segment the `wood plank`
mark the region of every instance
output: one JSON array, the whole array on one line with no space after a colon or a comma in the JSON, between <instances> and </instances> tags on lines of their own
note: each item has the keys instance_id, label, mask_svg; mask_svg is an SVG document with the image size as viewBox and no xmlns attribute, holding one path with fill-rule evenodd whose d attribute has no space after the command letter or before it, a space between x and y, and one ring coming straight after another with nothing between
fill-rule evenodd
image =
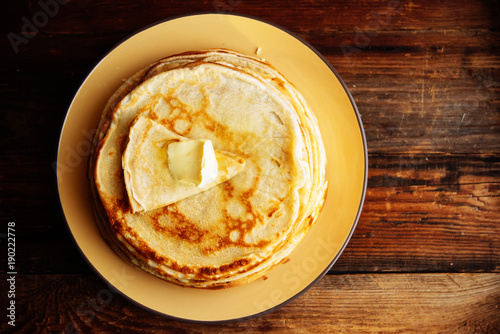
<instances>
[{"instance_id":1,"label":"wood plank","mask_svg":"<svg viewBox=\"0 0 500 334\"><path fill-rule=\"evenodd\" d=\"M498 64L498 50L500 42L500 32L487 27L480 29L467 30L427 29L423 31L407 30L380 30L374 31L355 29L343 29L338 32L324 28L305 31L290 29L291 32L302 38L321 52L338 69L345 67L354 71L358 70L366 73L368 69L391 66L396 70L402 66L409 66L413 74L428 60L427 68L432 74L434 69L444 69L453 70L456 76L464 70L459 65L467 67L481 67L488 68L488 63ZM79 68L83 69L82 65L91 67L110 50L133 32L128 33L121 31L95 35L91 33L85 34L61 34L57 32L38 33L26 43L19 46L19 52L15 53L10 43L0 44L0 48L6 60L0 64L2 75L22 74L17 71L21 69L51 72L66 72L71 69ZM50 63L49 67L36 67L36 64ZM78 47L71 46L78 41ZM437 78L441 72L437 70ZM455 57L458 53L462 57ZM88 68L83 74L89 72Z\"/></svg>"},{"instance_id":2,"label":"wood plank","mask_svg":"<svg viewBox=\"0 0 500 334\"><path fill-rule=\"evenodd\" d=\"M500 48L500 34L488 32L462 32L431 31L422 33L395 34L391 32L383 32L372 37L365 47L359 47L355 53L345 55L336 48L326 55L328 59L342 76L352 94L362 116L370 152L375 153L488 153L493 154L499 151L500 132L499 95L497 84L500 73L500 58L497 53ZM336 46L345 43L354 46L356 36L351 35L324 44Z\"/></svg>"},{"instance_id":3,"label":"wood plank","mask_svg":"<svg viewBox=\"0 0 500 334\"><path fill-rule=\"evenodd\" d=\"M216 325L195 324L169 320L141 309L114 292L109 291L107 286L94 275L17 275L16 280L16 293L17 317L15 330L19 333L38 332L104 332L180 332L226 333L243 332L265 332L288 333L293 330L308 333L346 332L351 333L395 332L415 333L419 332L460 333L495 333L500 331L500 274L395 274L369 275L327 275L302 296L275 312L245 321ZM2 330L13 330L4 321ZM2 287L7 279L2 275ZM105 290L107 299L101 298Z\"/></svg>"},{"instance_id":4,"label":"wood plank","mask_svg":"<svg viewBox=\"0 0 500 334\"><path fill-rule=\"evenodd\" d=\"M42 30L44 32L53 32L62 34L73 33L80 34L135 30L164 19L175 16L201 12L240 13L259 17L282 25L292 30L351 29L383 30L390 29L451 29L470 29L488 27L499 27L498 18L499 9L498 3L492 0L471 2L466 0L447 2L427 0L418 2L390 0L354 1L295 1L292 7L284 5L282 1L275 0L263 2L259 1L225 0L184 1L174 4L156 0L145 6L132 2L116 5L110 2L94 3L83 1L60 5L56 14ZM43 10L37 0L30 0L14 7L11 11L12 15L6 18L5 23L0 26L0 30L5 34L10 30L20 31L22 25L21 16L31 19L36 12Z\"/></svg>"},{"instance_id":5,"label":"wood plank","mask_svg":"<svg viewBox=\"0 0 500 334\"><path fill-rule=\"evenodd\" d=\"M497 87L500 74L500 32L482 31L427 32L416 35L414 31L392 32L383 32L371 38L369 45L348 56L344 55L340 46L343 42L353 44L356 36L353 32L336 34L321 32L306 36L326 57L342 76L353 96L362 117L370 153L394 154L399 153L494 154L500 153L500 92ZM76 48L65 49L64 45L70 45L75 36L61 35L51 36L39 35L26 46L27 50L14 56L12 52L6 52L8 58L13 58L14 66L7 61L0 66L5 70L0 84L3 88L0 98L7 101L1 116L5 121L5 141L14 139L16 143L29 144L24 138L45 130L46 134L55 138L68 106L80 82L98 60L115 42L113 37L76 36L84 50ZM15 128L21 118L36 120L27 126Z\"/></svg>"},{"instance_id":6,"label":"wood plank","mask_svg":"<svg viewBox=\"0 0 500 334\"><path fill-rule=\"evenodd\" d=\"M368 188L362 215L355 232L350 242L332 271L341 272L353 270L358 266L360 272L369 271L395 272L432 271L500 271L500 226L498 222L500 218L500 162L497 158L426 156L370 156L370 163Z\"/></svg>"},{"instance_id":7,"label":"wood plank","mask_svg":"<svg viewBox=\"0 0 500 334\"><path fill-rule=\"evenodd\" d=\"M401 156L370 155L368 190L360 221L347 247L331 272L345 273L364 272L468 272L500 271L500 158L492 156L448 156L432 155ZM0 164L3 176L0 198L3 205L1 210L2 220L16 222L19 244L19 256L24 259L19 265L19 273L81 273L90 271L73 244L60 211L51 160L28 156L22 157L18 156L4 159Z\"/></svg>"}]
</instances>

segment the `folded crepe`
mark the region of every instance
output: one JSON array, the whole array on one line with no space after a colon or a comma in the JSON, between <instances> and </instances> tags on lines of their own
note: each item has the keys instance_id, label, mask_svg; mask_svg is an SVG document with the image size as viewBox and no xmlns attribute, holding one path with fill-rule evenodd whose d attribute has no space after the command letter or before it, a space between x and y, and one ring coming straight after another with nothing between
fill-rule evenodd
<instances>
[{"instance_id":1,"label":"folded crepe","mask_svg":"<svg viewBox=\"0 0 500 334\"><path fill-rule=\"evenodd\" d=\"M266 62L228 50L208 50L186 53L165 58L138 72L123 84L110 99L102 115L92 147L90 174L99 226L104 237L118 254L149 273L179 285L201 288L218 288L245 284L262 276L274 266L285 261L316 220L325 199L327 187L325 172L326 157L316 118L305 100L292 84ZM164 144L170 140L208 140L212 143L218 163L217 177L202 187L175 181L165 157Z\"/></svg>"},{"instance_id":2,"label":"folded crepe","mask_svg":"<svg viewBox=\"0 0 500 334\"><path fill-rule=\"evenodd\" d=\"M204 191L226 181L241 171L244 165L244 160L230 153L215 151L217 172L214 180L201 186L192 182L181 182L176 179L169 168L168 145L172 142L186 142L190 139L178 135L159 123L148 118L141 116L134 120L129 133L128 143L122 157L122 166L124 174L124 179L129 201L133 212L143 212L163 207ZM190 168L180 163L180 168L185 169Z\"/></svg>"}]
</instances>

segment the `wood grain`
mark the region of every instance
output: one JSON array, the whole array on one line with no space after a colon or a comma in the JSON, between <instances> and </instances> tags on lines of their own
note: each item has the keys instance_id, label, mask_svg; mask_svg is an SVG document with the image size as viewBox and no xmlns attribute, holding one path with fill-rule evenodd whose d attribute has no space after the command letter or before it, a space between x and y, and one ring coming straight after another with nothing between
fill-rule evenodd
<instances>
[{"instance_id":1,"label":"wood grain","mask_svg":"<svg viewBox=\"0 0 500 334\"><path fill-rule=\"evenodd\" d=\"M254 0L208 0L167 2L159 0L150 1L147 5L133 2L122 1L118 3L104 2L72 1L65 5L60 6L59 14L42 31L62 34L75 33L82 34L133 30L167 18L185 14L206 11L224 13L244 13L275 22L295 31L306 30L325 30L334 27L353 30L357 27L368 30L387 29L417 30L422 29L477 29L486 26L499 27L498 17L499 7L497 2L492 0L474 1L461 0L452 2L425 0L417 2L380 0L372 1L338 1L318 0L297 1L291 6L279 0L262 1ZM29 0L14 5L9 11L13 14L6 17L1 30L5 33L7 27L20 28L21 23L17 20L23 15L29 17L41 9L37 0ZM366 21L379 19L382 27L371 25L366 26ZM109 15L112 11L115 15Z\"/></svg>"},{"instance_id":2,"label":"wood grain","mask_svg":"<svg viewBox=\"0 0 500 334\"><path fill-rule=\"evenodd\" d=\"M39 0L11 1L0 14L1 52L0 73L0 219L4 226L7 221L16 221L18 332L139 332L145 330L156 332L222 333L245 332L361 333L383 332L500 333L500 42L500 2L492 0L471 1L311 0L288 2L281 0L263 0L109 1L74 0L59 6L57 14L35 32L22 33L23 19L31 20L41 9ZM328 276L302 296L282 309L259 318L221 326L190 324L168 320L140 309L114 292L109 302L98 298L99 291L108 288L91 271L73 243L60 210L54 170L59 134L67 109L81 82L103 56L127 36L155 22L181 15L208 11L256 16L286 28L315 47L339 73L356 101L366 134L369 157L369 177L365 204L357 227L348 245ZM30 40L15 53L7 37L11 32ZM5 255L0 255L0 273L6 272ZM6 279L2 273L0 287L5 291Z\"/></svg>"},{"instance_id":3,"label":"wood grain","mask_svg":"<svg viewBox=\"0 0 500 334\"><path fill-rule=\"evenodd\" d=\"M355 47L357 33L352 31L333 33L325 29L318 31L296 32L318 49L338 71L351 91L361 114L371 154L425 154L434 153L459 154L498 154L500 150L500 103L499 94L500 62L500 33L489 29L460 31L431 30L417 33L413 30L395 31L382 31L371 37L365 47L357 47L359 51L349 55L343 54L341 44L346 43ZM29 139L47 136L55 145L62 118L80 82L103 55L123 37L113 34L105 36L39 33L18 55L5 49L6 58L13 61L0 64L2 70L9 79L9 84L3 84L0 98L8 101L0 115L9 126L4 129L5 139L14 140L22 147L5 146L7 150L22 149L31 154L39 152L48 153L47 148L55 146L40 147L47 141L33 141ZM14 127L29 118L33 121L28 127ZM76 39L81 48L69 47Z\"/></svg>"},{"instance_id":4,"label":"wood grain","mask_svg":"<svg viewBox=\"0 0 500 334\"><path fill-rule=\"evenodd\" d=\"M422 333L494 333L500 330L500 274L421 274L417 275L397 274L367 275L328 275L302 296L275 312L250 320L219 325L191 324L169 320L141 309L110 290L94 275L21 275L17 277L18 291L17 296L18 306L17 333L60 332L72 333L81 332L157 332L175 333L179 332L212 333L257 332L288 333L295 330L304 333L348 332L357 333L389 332ZM3 330L10 330L4 323Z\"/></svg>"},{"instance_id":5,"label":"wood grain","mask_svg":"<svg viewBox=\"0 0 500 334\"><path fill-rule=\"evenodd\" d=\"M500 215L500 159L495 157L447 156L434 154L413 156L391 155L370 155L368 189L362 215L350 242L331 272L341 273L372 272L469 272L500 271L500 226L498 222ZM24 273L89 273L87 265L81 258L72 242L59 209L55 183L46 181L54 176L48 159L43 163L37 162L39 158L17 157L0 162L5 178L18 181L2 183L5 193L0 199L4 203L3 212L4 217L16 217L20 243L19 256L23 258L18 270Z\"/></svg>"}]
</instances>

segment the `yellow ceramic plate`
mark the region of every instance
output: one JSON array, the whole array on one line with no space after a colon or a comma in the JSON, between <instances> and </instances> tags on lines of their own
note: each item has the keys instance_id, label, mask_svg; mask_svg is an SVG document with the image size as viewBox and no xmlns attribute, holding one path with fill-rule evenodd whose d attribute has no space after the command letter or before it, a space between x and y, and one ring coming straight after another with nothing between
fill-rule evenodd
<instances>
[{"instance_id":1,"label":"yellow ceramic plate","mask_svg":"<svg viewBox=\"0 0 500 334\"><path fill-rule=\"evenodd\" d=\"M115 48L93 69L79 89L68 111L60 138L57 167L58 185L62 208L74 240L89 263L112 287L105 295L118 291L145 308L174 318L192 321L215 322L243 319L276 309L304 292L330 269L346 245L356 225L364 199L367 177L367 149L362 125L354 101L335 70L313 48L281 28L257 19L237 15L215 14L203 14L175 18L150 27L130 37ZM297 87L309 103L318 119L327 152L327 176L329 187L327 200L318 221L290 257L290 261L273 269L267 277L243 286L211 291L180 287L161 280L126 263L109 248L100 235L93 216L86 171L91 137L107 100L125 79L152 62L169 55L191 50L200 50L210 48L227 48L253 56L259 48L258 56L267 60Z\"/></svg>"}]
</instances>

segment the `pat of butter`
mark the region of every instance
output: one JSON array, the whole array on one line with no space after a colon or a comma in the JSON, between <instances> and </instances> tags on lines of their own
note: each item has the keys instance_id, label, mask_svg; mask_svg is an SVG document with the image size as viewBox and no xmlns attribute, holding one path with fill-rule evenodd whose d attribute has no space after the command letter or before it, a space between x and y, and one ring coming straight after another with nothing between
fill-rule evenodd
<instances>
[{"instance_id":1,"label":"pat of butter","mask_svg":"<svg viewBox=\"0 0 500 334\"><path fill-rule=\"evenodd\" d=\"M167 149L169 170L176 181L194 183L199 189L215 180L218 174L218 166L211 140L186 140L184 141L178 141L169 143Z\"/></svg>"}]
</instances>

